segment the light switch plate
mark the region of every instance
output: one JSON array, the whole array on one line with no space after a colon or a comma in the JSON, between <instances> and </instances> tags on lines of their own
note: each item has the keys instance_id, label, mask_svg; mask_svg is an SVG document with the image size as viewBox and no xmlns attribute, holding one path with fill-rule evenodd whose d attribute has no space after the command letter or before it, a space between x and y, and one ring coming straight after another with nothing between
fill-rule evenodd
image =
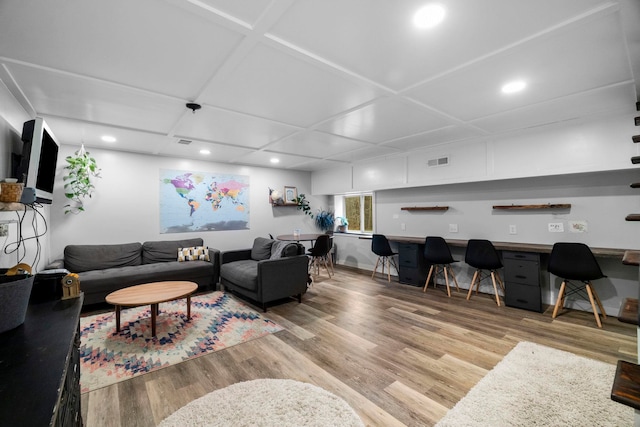
<instances>
[{"instance_id":1,"label":"light switch plate","mask_svg":"<svg viewBox=\"0 0 640 427\"><path fill-rule=\"evenodd\" d=\"M457 233L458 231L458 224L449 224L449 232L452 233Z\"/></svg>"}]
</instances>

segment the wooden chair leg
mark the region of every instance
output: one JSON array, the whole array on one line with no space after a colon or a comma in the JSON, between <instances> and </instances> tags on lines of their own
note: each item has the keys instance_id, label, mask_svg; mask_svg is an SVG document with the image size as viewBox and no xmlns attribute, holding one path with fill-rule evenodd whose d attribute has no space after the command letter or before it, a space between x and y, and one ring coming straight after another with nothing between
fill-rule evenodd
<instances>
[{"instance_id":1,"label":"wooden chair leg","mask_svg":"<svg viewBox=\"0 0 640 427\"><path fill-rule=\"evenodd\" d=\"M479 270L476 270L476 271L473 276L471 284L469 288L469 291L467 295L467 300L470 300L471 294L473 290L474 285L476 281L476 280Z\"/></svg>"},{"instance_id":2,"label":"wooden chair leg","mask_svg":"<svg viewBox=\"0 0 640 427\"><path fill-rule=\"evenodd\" d=\"M428 275L423 288L423 292L427 292L426 291L434 269L434 265L431 265L430 269L429 270Z\"/></svg>"},{"instance_id":3,"label":"wooden chair leg","mask_svg":"<svg viewBox=\"0 0 640 427\"><path fill-rule=\"evenodd\" d=\"M602 324L598 313L592 289L590 283L586 283L585 285L589 298L593 311L594 316L598 327L602 329Z\"/></svg>"},{"instance_id":4,"label":"wooden chair leg","mask_svg":"<svg viewBox=\"0 0 640 427\"><path fill-rule=\"evenodd\" d=\"M390 283L391 282L390 278L391 278L390 270L391 270L390 258L388 257L386 257L387 269L388 282Z\"/></svg>"},{"instance_id":5,"label":"wooden chair leg","mask_svg":"<svg viewBox=\"0 0 640 427\"><path fill-rule=\"evenodd\" d=\"M495 275L498 283L500 286L504 295L505 291L506 292L505 288L504 283L501 278L498 271L495 271Z\"/></svg>"},{"instance_id":6,"label":"wooden chair leg","mask_svg":"<svg viewBox=\"0 0 640 427\"><path fill-rule=\"evenodd\" d=\"M460 291L458 284L457 279L451 267L451 265L450 265L448 266L447 266L449 270L449 274L452 276L456 287L457 292L461 292Z\"/></svg>"},{"instance_id":7,"label":"wooden chair leg","mask_svg":"<svg viewBox=\"0 0 640 427\"><path fill-rule=\"evenodd\" d=\"M607 317L605 310L597 293L592 284L590 283L594 298L599 308L600 308L601 316L606 319Z\"/></svg>"},{"instance_id":8,"label":"wooden chair leg","mask_svg":"<svg viewBox=\"0 0 640 427\"><path fill-rule=\"evenodd\" d=\"M449 283L448 277L447 268L446 266L443 266L443 270L445 279L446 288L448 296L449 297L451 297L451 295Z\"/></svg>"},{"instance_id":9,"label":"wooden chair leg","mask_svg":"<svg viewBox=\"0 0 640 427\"><path fill-rule=\"evenodd\" d=\"M380 257L378 257L376 261L376 262L371 278L373 279L377 271L378 266L380 259Z\"/></svg>"},{"instance_id":10,"label":"wooden chair leg","mask_svg":"<svg viewBox=\"0 0 640 427\"><path fill-rule=\"evenodd\" d=\"M500 298L497 287L496 280L495 272L493 271L491 271L491 277L494 290L497 304L499 306L501 306L500 299Z\"/></svg>"},{"instance_id":11,"label":"wooden chair leg","mask_svg":"<svg viewBox=\"0 0 640 427\"><path fill-rule=\"evenodd\" d=\"M560 288L557 299L552 316L553 319L555 319L557 315L560 308L564 306L564 296L566 285L566 281L563 281Z\"/></svg>"}]
</instances>

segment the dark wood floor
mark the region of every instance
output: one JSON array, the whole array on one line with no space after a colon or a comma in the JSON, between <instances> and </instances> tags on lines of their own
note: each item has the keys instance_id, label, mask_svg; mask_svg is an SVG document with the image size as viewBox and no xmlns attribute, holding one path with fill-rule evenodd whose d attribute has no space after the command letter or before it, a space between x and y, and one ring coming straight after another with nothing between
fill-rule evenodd
<instances>
[{"instance_id":1,"label":"dark wood floor","mask_svg":"<svg viewBox=\"0 0 640 427\"><path fill-rule=\"evenodd\" d=\"M354 270L339 268L332 280L320 275L301 303L293 301L269 309L267 316L283 326L286 330L82 395L82 413L86 426L155 426L164 418L190 401L216 389L241 381L262 378L287 378L313 383L342 397L355 409L365 423L372 426L429 426L434 424L520 341L531 341L613 364L619 359L637 362L636 328L610 317L604 321L603 329L598 329L591 313L569 311L552 321L551 310L539 313L496 305L488 295L477 295L466 301L464 293L454 294L449 299L441 287L423 293L421 288L375 279Z\"/></svg>"}]
</instances>

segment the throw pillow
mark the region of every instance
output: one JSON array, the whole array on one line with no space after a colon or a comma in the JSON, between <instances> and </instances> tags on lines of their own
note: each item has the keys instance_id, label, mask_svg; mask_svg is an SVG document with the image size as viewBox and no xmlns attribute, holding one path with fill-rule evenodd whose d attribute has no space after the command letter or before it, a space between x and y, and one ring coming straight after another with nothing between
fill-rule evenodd
<instances>
[{"instance_id":1,"label":"throw pillow","mask_svg":"<svg viewBox=\"0 0 640 427\"><path fill-rule=\"evenodd\" d=\"M208 248L204 246L197 246L195 247L179 248L178 253L178 260L179 262L199 260L209 261L209 255Z\"/></svg>"},{"instance_id":2,"label":"throw pillow","mask_svg":"<svg viewBox=\"0 0 640 427\"><path fill-rule=\"evenodd\" d=\"M251 252L251 259L258 261L263 260L270 259L271 253L271 248L274 240L269 239L260 237L256 237Z\"/></svg>"}]
</instances>

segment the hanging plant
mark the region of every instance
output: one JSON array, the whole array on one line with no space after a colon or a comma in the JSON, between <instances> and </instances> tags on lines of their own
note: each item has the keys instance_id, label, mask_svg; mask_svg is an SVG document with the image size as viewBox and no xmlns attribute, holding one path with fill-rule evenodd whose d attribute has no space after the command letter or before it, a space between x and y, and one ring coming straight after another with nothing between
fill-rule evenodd
<instances>
[{"instance_id":1,"label":"hanging plant","mask_svg":"<svg viewBox=\"0 0 640 427\"><path fill-rule=\"evenodd\" d=\"M67 164L64 168L67 174L63 176L65 194L66 198L71 202L65 206L65 214L72 213L76 214L80 212L84 211L83 200L87 197L91 198L93 192L95 188L92 182L92 178L101 178L100 174L100 170L97 165L95 158L91 157L89 152L86 152L83 144L80 149L72 156L67 156L66 159Z\"/></svg>"},{"instance_id":2,"label":"hanging plant","mask_svg":"<svg viewBox=\"0 0 640 427\"><path fill-rule=\"evenodd\" d=\"M302 210L305 214L311 216L309 217L314 218L314 216L309 205L309 203L306 199L304 194L300 194L299 196L295 198L298 210Z\"/></svg>"}]
</instances>

